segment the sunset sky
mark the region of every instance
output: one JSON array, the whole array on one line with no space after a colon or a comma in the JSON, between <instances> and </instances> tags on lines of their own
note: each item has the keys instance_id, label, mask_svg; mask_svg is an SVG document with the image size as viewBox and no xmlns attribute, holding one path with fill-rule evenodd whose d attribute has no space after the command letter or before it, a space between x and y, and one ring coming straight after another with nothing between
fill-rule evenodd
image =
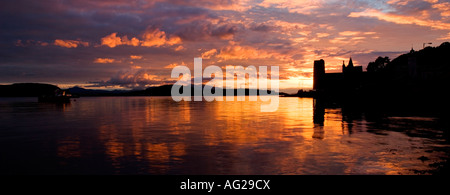
<instances>
[{"instance_id":1,"label":"sunset sky","mask_svg":"<svg viewBox=\"0 0 450 195\"><path fill-rule=\"evenodd\" d=\"M450 41L450 2L446 0L300 0L293 1L281 0L107 0L100 1L87 0L1 0L0 8L0 83L37 82L56 84L61 87L81 86L95 88L137 88L174 83L169 74L174 66L183 65L193 68L194 57L203 57L203 66L216 65L223 67L230 65L280 66L280 83L281 91L292 92L301 88L312 88L312 68L314 60L322 59L326 61L327 72L340 72L342 63L352 57L355 64L365 66L379 56L388 56L392 59L410 50L412 46L417 50L422 48L424 43L433 42L432 46L437 46L446 41Z\"/></svg>"}]
</instances>

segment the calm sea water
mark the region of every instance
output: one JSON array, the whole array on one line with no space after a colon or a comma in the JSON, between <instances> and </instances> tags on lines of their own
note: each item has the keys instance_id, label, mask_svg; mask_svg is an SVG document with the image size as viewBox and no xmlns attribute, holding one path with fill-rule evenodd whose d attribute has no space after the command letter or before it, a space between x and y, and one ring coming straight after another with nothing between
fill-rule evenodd
<instances>
[{"instance_id":1,"label":"calm sea water","mask_svg":"<svg viewBox=\"0 0 450 195\"><path fill-rule=\"evenodd\" d=\"M439 118L410 115L384 115L373 117L366 113L355 113L347 114L342 108L324 108L320 110L314 109L314 100L309 98L281 98L278 112L268 113L260 113L260 102L239 101L227 102L175 102L169 97L84 97L65 105L38 103L35 98L0 98L0 174L278 174L431 174L439 171L449 157L450 146L447 132L441 127Z\"/></svg>"}]
</instances>

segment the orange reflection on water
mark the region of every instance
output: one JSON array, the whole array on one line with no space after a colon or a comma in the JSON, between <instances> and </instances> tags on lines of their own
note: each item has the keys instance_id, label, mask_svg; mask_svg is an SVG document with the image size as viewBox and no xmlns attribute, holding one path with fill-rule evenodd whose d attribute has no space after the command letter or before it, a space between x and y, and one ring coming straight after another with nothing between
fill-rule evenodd
<instances>
[{"instance_id":1,"label":"orange reflection on water","mask_svg":"<svg viewBox=\"0 0 450 195\"><path fill-rule=\"evenodd\" d=\"M227 174L411 174L413 170L423 170L429 168L416 158L426 154L429 159L438 160L437 156L425 153L426 147L418 147L425 139L408 136L402 133L387 131L382 134L369 133L367 129L373 129L371 122L364 119L349 120L341 108L327 108L316 105L312 98L280 98L279 111L266 113L260 112L261 101L183 102L173 102L170 97L134 97L136 98L88 99L84 104L81 99L70 109L81 110L83 117L95 119L97 140L116 169L127 167L129 162L136 162L135 166L144 173L154 173L159 174L174 173ZM60 142L58 154L63 157L83 157L83 152L77 141ZM92 106L91 110L85 106Z\"/></svg>"},{"instance_id":2,"label":"orange reflection on water","mask_svg":"<svg viewBox=\"0 0 450 195\"><path fill-rule=\"evenodd\" d=\"M105 152L113 161L113 165L119 168L123 167L123 158L132 158L142 161L147 161L149 171L156 173L163 173L168 167L167 163L173 159L178 160L185 154L185 144L182 142L169 143L165 142L163 137L170 136L175 136L182 141L187 125L191 119L189 105L185 102L176 103L169 100L163 100L178 105L171 107L165 107L168 106L150 98L143 99L141 98L118 98L113 100L115 106L107 105L103 105L108 109L99 108L110 111L115 114L106 114L98 119L100 124L98 130L99 139L104 146ZM163 129L155 129L154 125L159 123L165 123L159 127Z\"/></svg>"},{"instance_id":3,"label":"orange reflection on water","mask_svg":"<svg viewBox=\"0 0 450 195\"><path fill-rule=\"evenodd\" d=\"M170 156L168 147L166 143L153 144L149 143L150 144L146 144L146 157L150 162L155 163L164 163L169 161Z\"/></svg>"},{"instance_id":4,"label":"orange reflection on water","mask_svg":"<svg viewBox=\"0 0 450 195\"><path fill-rule=\"evenodd\" d=\"M80 143L79 139L75 138L71 138L69 137L59 141L57 148L57 155L64 158L74 158L81 157Z\"/></svg>"}]
</instances>

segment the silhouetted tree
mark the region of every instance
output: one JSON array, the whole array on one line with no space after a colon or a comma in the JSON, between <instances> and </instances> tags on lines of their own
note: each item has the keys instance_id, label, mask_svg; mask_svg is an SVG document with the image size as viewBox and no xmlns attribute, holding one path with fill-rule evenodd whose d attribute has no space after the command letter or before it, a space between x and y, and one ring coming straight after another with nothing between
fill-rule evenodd
<instances>
[{"instance_id":1,"label":"silhouetted tree","mask_svg":"<svg viewBox=\"0 0 450 195\"><path fill-rule=\"evenodd\" d=\"M446 49L450 48L450 43L449 42L445 42L443 43L438 47L442 49Z\"/></svg>"},{"instance_id":2,"label":"silhouetted tree","mask_svg":"<svg viewBox=\"0 0 450 195\"><path fill-rule=\"evenodd\" d=\"M368 65L367 70L369 72L378 72L385 68L386 66L390 61L389 57L383 57L379 56L374 62L370 62Z\"/></svg>"}]
</instances>

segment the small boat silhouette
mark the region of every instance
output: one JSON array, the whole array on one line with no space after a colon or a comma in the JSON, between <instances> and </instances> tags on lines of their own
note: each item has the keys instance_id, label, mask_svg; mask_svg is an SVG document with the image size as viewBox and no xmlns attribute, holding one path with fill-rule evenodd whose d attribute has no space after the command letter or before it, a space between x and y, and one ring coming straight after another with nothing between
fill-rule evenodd
<instances>
[{"instance_id":1,"label":"small boat silhouette","mask_svg":"<svg viewBox=\"0 0 450 195\"><path fill-rule=\"evenodd\" d=\"M46 95L42 95L38 97L38 101L41 102L46 102L63 103L68 103L70 102L70 98L72 98L72 95L63 90L58 89L56 90L55 90L54 94Z\"/></svg>"}]
</instances>

